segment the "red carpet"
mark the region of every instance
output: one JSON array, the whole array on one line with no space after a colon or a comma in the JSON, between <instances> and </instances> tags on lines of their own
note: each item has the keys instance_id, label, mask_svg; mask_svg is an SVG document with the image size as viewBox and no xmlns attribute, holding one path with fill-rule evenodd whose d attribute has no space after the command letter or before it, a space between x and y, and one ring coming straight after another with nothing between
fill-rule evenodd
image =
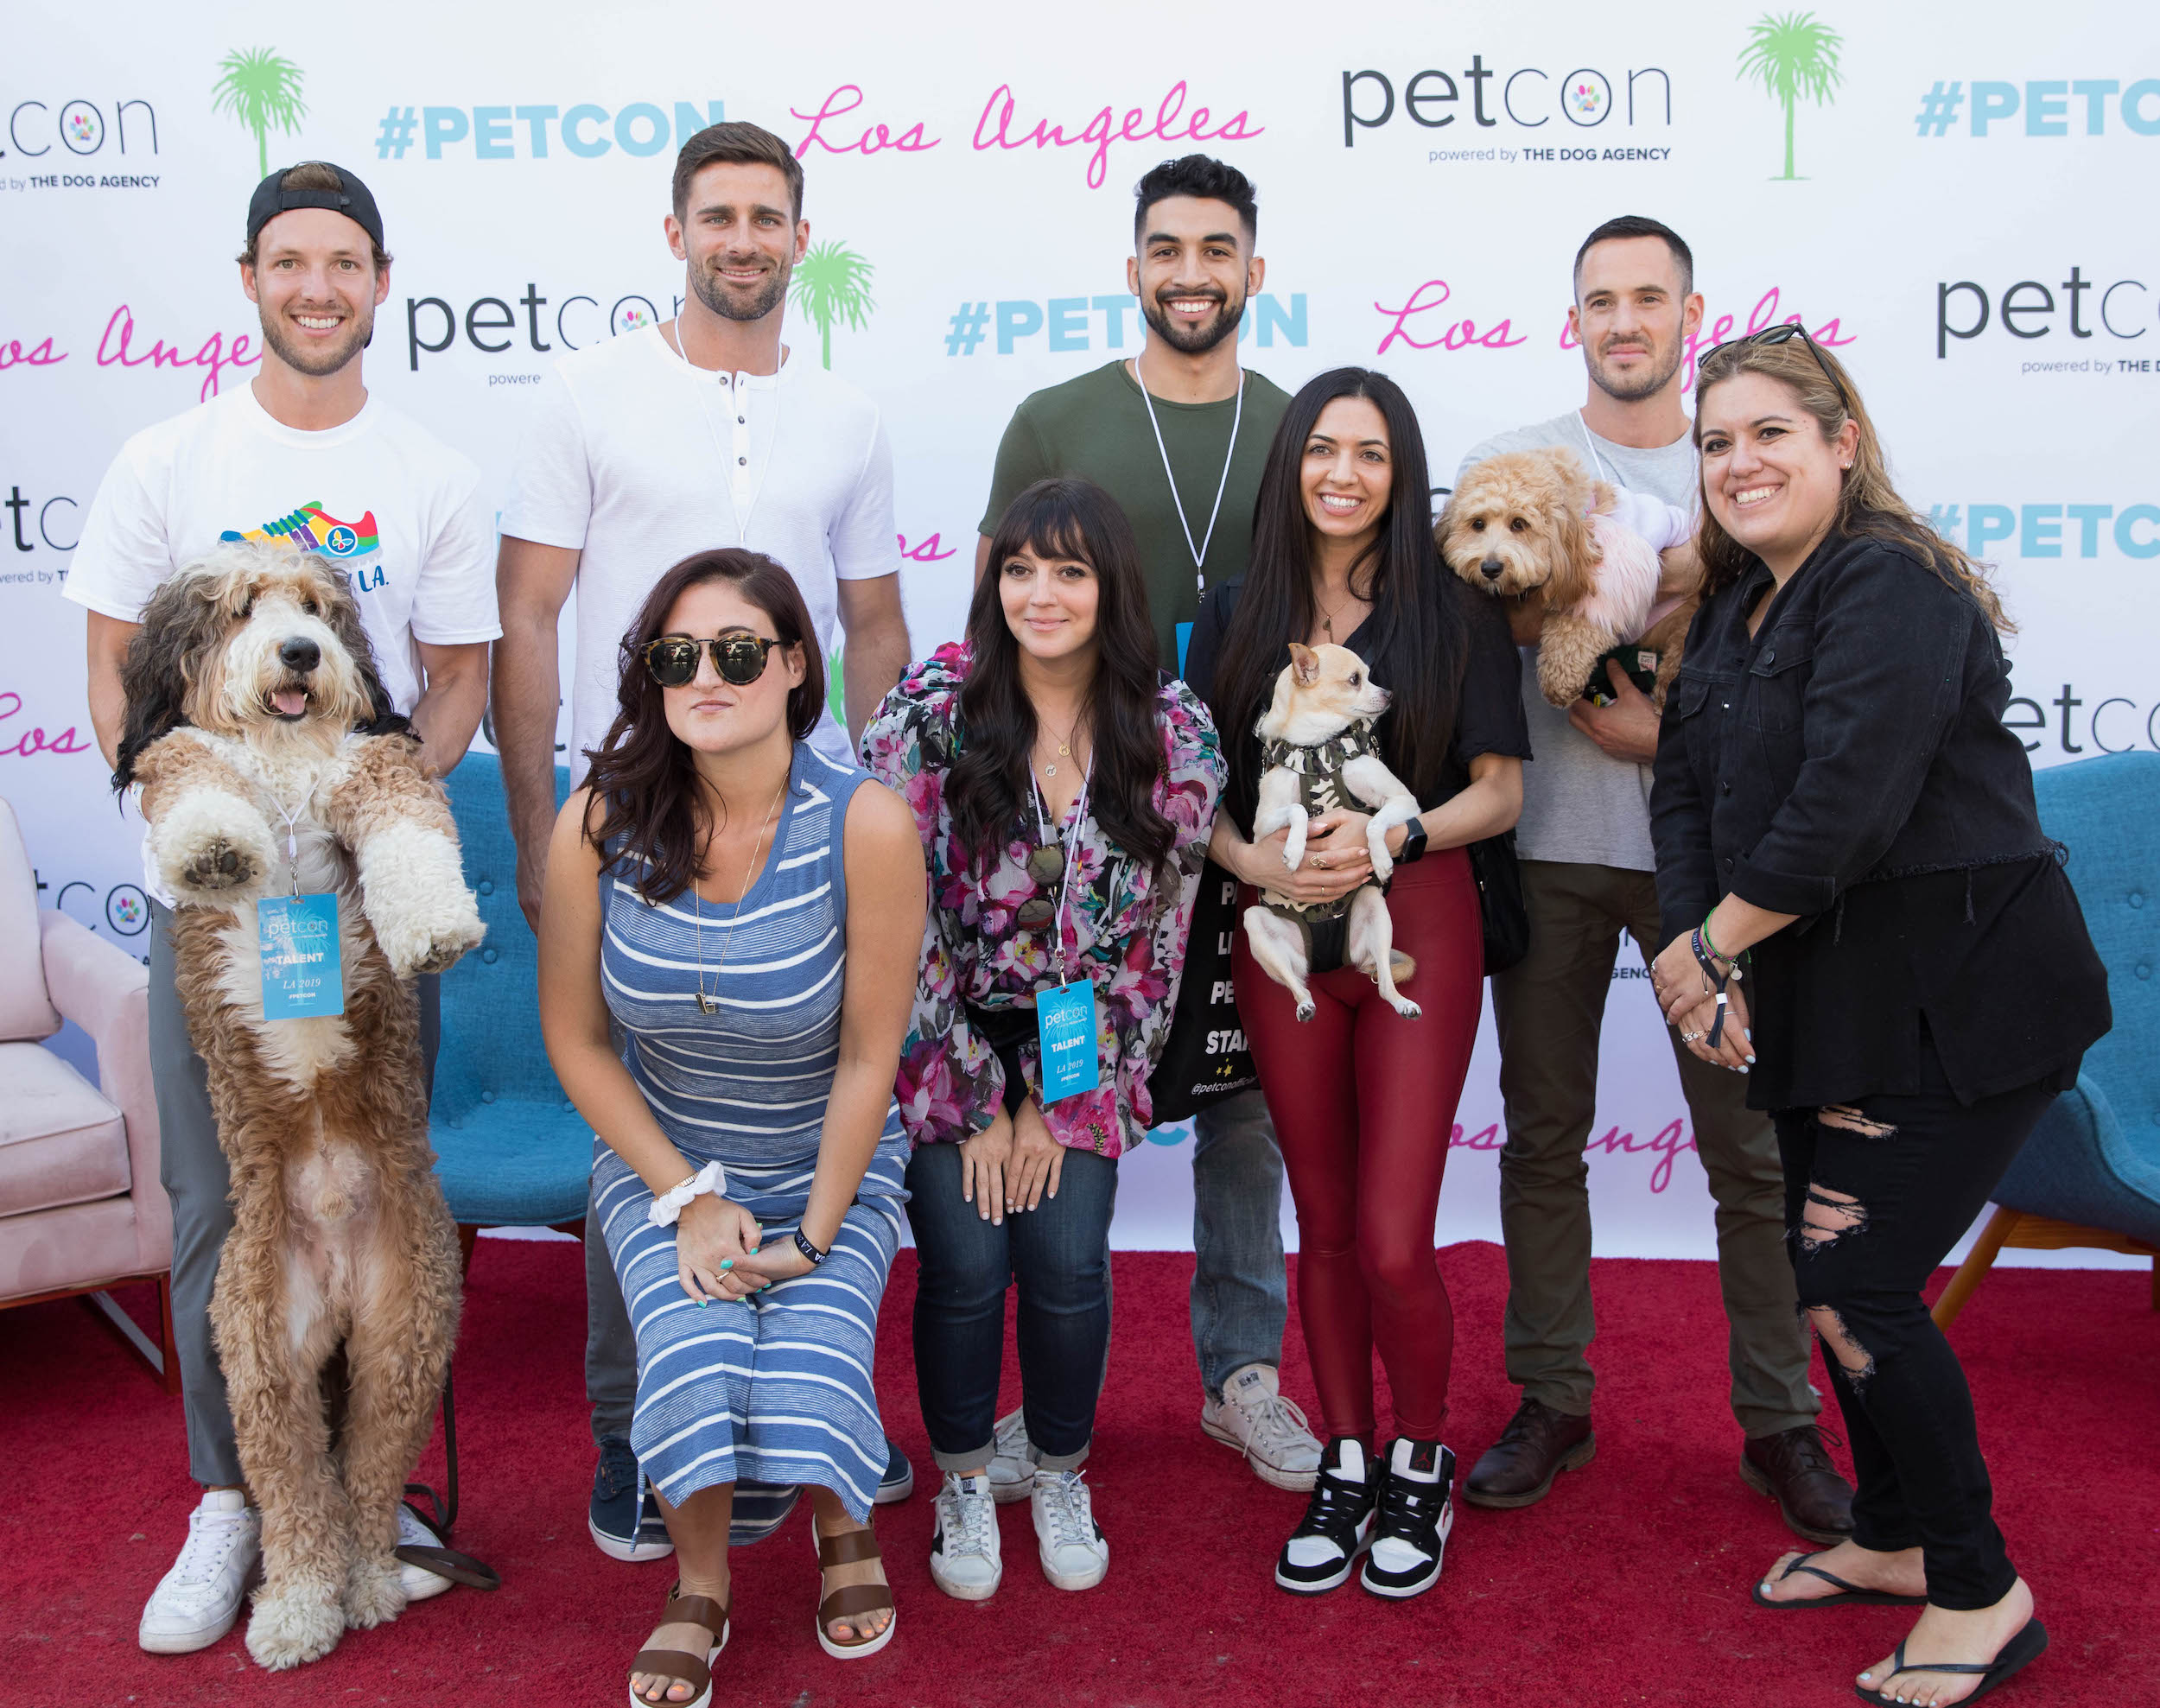
<instances>
[{"instance_id":1,"label":"red carpet","mask_svg":"<svg viewBox=\"0 0 2160 1708\"><path fill-rule=\"evenodd\" d=\"M885 1311L880 1373L889 1426L916 1460L922 1489L878 1519L901 1612L893 1644L861 1664L824 1659L811 1635L816 1581L799 1513L782 1534L736 1557L736 1632L721 1665L715 1704L936 1705L1229 1704L1795 1704L1851 1702L1850 1676L1890 1650L1907 1618L1894 1608L1776 1615L1751 1606L1747 1586L1792 1538L1737 1476L1716 1278L1706 1263L1599 1261L1599 1456L1534 1509L1497 1514L1461 1508L1442 1587L1418 1602L1389 1607L1352 1587L1310 1603L1273 1588L1271 1562L1303 1499L1261 1486L1231 1452L1204 1438L1184 1301L1190 1256L1120 1254L1114 1355L1090 1478L1114 1555L1105 1585L1074 1597L1043 1584L1025 1505L1003 1509L1007 1580L994 1602L971 1606L945 1598L927 1578L930 1465L906 1357L912 1255L905 1254ZM592 1458L581 1388L581 1260L575 1247L487 1241L476 1256L458 1366L466 1512L454 1540L502 1571L499 1593L456 1589L295 1674L268 1675L247 1660L238 1629L210 1651L179 1659L143 1655L133 1641L140 1604L178 1546L191 1502L180 1414L90 1311L72 1302L0 1312L0 1449L15 1471L0 1535L0 1702L32 1705L226 1703L595 1704L624 1702L621 1678L671 1578L668 1567L607 1561L584 1533ZM2160 1320L2137 1273L1998 1271L1957 1325L1998 1486L1998 1513L2055 1639L2050 1653L1996 1699L2017 1707L2150 1702L2160 1692L2160 1474L2151 1447L2160 1403ZM1443 1254L1459 1320L1452 1443L1468 1463L1500 1427L1515 1400L1500 1371L1501 1253L1477 1243ZM1286 1389L1316 1413L1293 1322Z\"/></svg>"}]
</instances>

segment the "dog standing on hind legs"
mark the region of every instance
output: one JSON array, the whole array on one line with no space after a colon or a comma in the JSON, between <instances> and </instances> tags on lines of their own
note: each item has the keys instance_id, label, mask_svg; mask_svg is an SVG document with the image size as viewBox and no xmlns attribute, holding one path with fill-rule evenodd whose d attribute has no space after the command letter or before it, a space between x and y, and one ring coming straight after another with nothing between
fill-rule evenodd
<instances>
[{"instance_id":1,"label":"dog standing on hind legs","mask_svg":"<svg viewBox=\"0 0 2160 1708\"><path fill-rule=\"evenodd\" d=\"M230 1169L235 1220L219 1262L210 1312L244 1472L263 1514L264 1573L246 1636L250 1653L265 1667L285 1668L326 1654L348 1627L370 1628L401 1612L396 1504L429 1433L454 1343L461 1297L456 1235L433 1173L413 975L447 968L481 937L446 799L378 680L358 610L342 575L323 560L271 546L231 541L165 582L144 612L122 676L128 709L115 786L141 784L150 859L175 908L173 937L178 984ZM290 894L334 898L341 1013L265 1018L264 941L256 904ZM343 1426L334 1449L321 1377L340 1343L350 1371Z\"/></svg>"},{"instance_id":2,"label":"dog standing on hind legs","mask_svg":"<svg viewBox=\"0 0 2160 1708\"><path fill-rule=\"evenodd\" d=\"M1270 707L1255 725L1267 766L1260 780L1253 838L1258 841L1286 827L1284 865L1294 872L1304 858L1311 816L1346 807L1352 798L1375 809L1365 830L1373 876L1339 901L1302 906L1271 890L1242 915L1254 958L1264 971L1293 994L1299 1021L1311 1019L1316 1009L1306 979L1348 963L1372 976L1382 996L1404 1018L1417 1018L1422 1010L1396 988L1415 972L1412 957L1394 952L1384 887L1394 864L1385 842L1388 832L1420 812L1415 797L1386 765L1371 743L1371 725L1392 702L1356 653L1336 644L1312 648L1293 642L1290 663L1279 675Z\"/></svg>"}]
</instances>

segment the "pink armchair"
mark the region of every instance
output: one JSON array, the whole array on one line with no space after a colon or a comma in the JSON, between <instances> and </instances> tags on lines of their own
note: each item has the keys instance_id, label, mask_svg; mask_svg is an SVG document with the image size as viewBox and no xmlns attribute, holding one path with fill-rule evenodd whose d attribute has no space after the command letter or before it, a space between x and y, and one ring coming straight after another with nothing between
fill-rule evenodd
<instances>
[{"instance_id":1,"label":"pink armchair","mask_svg":"<svg viewBox=\"0 0 2160 1708\"><path fill-rule=\"evenodd\" d=\"M36 908L34 877L13 809L0 798L0 1308L79 1295L103 1311L159 1375L168 1393L178 1390L168 1296L172 1218L159 1175L159 1129L148 1057L146 972L139 962L58 911ZM103 1290L129 1281L154 1281L160 1294L161 1344L153 1344ZM94 1087L40 1043L72 1019L96 1044L100 1085Z\"/></svg>"}]
</instances>

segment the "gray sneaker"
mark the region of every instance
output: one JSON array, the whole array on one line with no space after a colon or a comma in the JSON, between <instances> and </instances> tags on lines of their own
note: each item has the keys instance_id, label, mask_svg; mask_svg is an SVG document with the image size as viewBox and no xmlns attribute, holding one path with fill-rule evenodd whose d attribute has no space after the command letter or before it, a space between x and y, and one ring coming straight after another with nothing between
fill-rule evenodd
<instances>
[{"instance_id":1,"label":"gray sneaker","mask_svg":"<svg viewBox=\"0 0 2160 1708\"><path fill-rule=\"evenodd\" d=\"M1255 1362L1242 1368L1229 1378L1219 1398L1210 1398L1204 1406L1201 1420L1206 1435L1241 1451L1261 1480L1281 1489L1305 1492L1314 1488L1323 1452L1299 1406L1280 1395L1276 1369Z\"/></svg>"},{"instance_id":2,"label":"gray sneaker","mask_svg":"<svg viewBox=\"0 0 2160 1708\"><path fill-rule=\"evenodd\" d=\"M992 1498L1000 1505L1029 1499L1035 1474L1022 1408L1016 1408L996 1422L994 1441L994 1454L987 1473Z\"/></svg>"}]
</instances>

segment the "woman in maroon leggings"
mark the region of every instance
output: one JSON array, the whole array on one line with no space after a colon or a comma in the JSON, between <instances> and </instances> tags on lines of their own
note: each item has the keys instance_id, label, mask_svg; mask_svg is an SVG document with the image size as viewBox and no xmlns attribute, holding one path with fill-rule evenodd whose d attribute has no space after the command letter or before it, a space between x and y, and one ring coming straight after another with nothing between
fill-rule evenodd
<instances>
[{"instance_id":1,"label":"woman in maroon leggings","mask_svg":"<svg viewBox=\"0 0 2160 1708\"><path fill-rule=\"evenodd\" d=\"M1424 810L1388 834L1394 947L1417 962L1402 992L1423 1012L1401 1017L1354 968L1315 972L1310 981L1317 1013L1300 1023L1291 995L1259 968L1241 930L1236 946L1236 994L1284 1155L1299 1222L1299 1311L1330 1439L1306 1514L1280 1552L1274 1581L1293 1593L1317 1594L1347 1581L1359 1552L1370 1548L1360 1580L1374 1594L1408 1597L1437 1583L1450 1521L1454 1455L1441 1443L1452 1348L1452 1316L1433 1241L1442 1172L1482 1003L1482 936L1465 845L1511 828L1521 809L1521 760L1529 756L1515 653L1499 604L1448 575L1434 549L1425 452L1413 410L1384 375L1348 367L1319 376L1296 395L1274 438L1259 495L1249 571L1204 601L1191 645L1187 677L1214 710L1230 774L1210 854L1241 879L1308 907L1337 902L1371 876L1364 813L1339 810L1316 816L1299 867L1285 871L1285 833L1248 841L1262 757L1254 729L1294 642L1347 645L1394 696L1373 732L1382 758ZM1378 1456L1372 1356L1378 1349L1394 1394L1395 1439ZM1316 928L1314 968L1328 964L1328 931Z\"/></svg>"}]
</instances>

